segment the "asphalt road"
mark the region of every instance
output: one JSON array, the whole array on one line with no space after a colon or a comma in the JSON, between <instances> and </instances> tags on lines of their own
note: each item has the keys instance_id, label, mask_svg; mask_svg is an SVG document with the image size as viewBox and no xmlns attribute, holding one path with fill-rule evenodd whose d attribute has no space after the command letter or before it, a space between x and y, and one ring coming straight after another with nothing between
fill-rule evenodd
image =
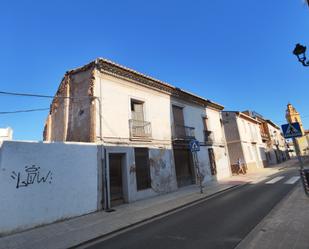
<instances>
[{"instance_id":1,"label":"asphalt road","mask_svg":"<svg viewBox=\"0 0 309 249\"><path fill-rule=\"evenodd\" d=\"M194 249L230 249L236 247L239 242L269 213L274 206L296 186L297 182L293 184L285 184L285 182L294 176L298 176L298 171L295 169L290 169L282 172L260 183L247 185L243 187L221 194L197 204L170 215L138 227L109 239L95 241L85 248L94 249L183 249L187 248ZM266 182L279 176L285 177L271 184L266 184Z\"/></svg>"}]
</instances>

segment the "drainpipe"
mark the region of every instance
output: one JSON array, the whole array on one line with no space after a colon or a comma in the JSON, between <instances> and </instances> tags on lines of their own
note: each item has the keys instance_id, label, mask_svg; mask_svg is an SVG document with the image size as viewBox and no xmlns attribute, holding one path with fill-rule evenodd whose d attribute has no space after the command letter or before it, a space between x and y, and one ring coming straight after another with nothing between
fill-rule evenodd
<instances>
[{"instance_id":1,"label":"drainpipe","mask_svg":"<svg viewBox=\"0 0 309 249\"><path fill-rule=\"evenodd\" d=\"M98 101L99 107L99 125L100 143L101 155L105 155L104 156L103 160L101 157L101 161L103 165L103 187L104 205L103 209L104 208L106 212L110 212L111 210L110 206L111 208L110 202L109 195L108 176L107 178L108 173L107 166L107 154L106 149L103 144L104 143L102 131L102 111L101 92L101 79L100 82L100 97L93 97Z\"/></svg>"}]
</instances>

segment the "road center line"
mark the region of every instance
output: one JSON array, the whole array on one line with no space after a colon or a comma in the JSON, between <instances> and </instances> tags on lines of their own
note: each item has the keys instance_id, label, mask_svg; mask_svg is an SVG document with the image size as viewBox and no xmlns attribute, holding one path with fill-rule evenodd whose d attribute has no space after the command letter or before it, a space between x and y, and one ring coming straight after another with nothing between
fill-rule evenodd
<instances>
[{"instance_id":1,"label":"road center line","mask_svg":"<svg viewBox=\"0 0 309 249\"><path fill-rule=\"evenodd\" d=\"M271 180L265 183L268 184L273 184L279 181L285 177L283 176L280 176L276 177Z\"/></svg>"},{"instance_id":2,"label":"road center line","mask_svg":"<svg viewBox=\"0 0 309 249\"><path fill-rule=\"evenodd\" d=\"M291 177L287 182L286 180L285 184L293 184L299 180L300 176L295 176Z\"/></svg>"}]
</instances>

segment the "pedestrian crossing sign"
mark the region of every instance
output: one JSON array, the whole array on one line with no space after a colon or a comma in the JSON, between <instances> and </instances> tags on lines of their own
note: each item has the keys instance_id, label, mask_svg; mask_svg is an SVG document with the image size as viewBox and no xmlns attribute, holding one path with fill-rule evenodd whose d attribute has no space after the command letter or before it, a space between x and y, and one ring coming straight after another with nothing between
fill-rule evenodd
<instances>
[{"instance_id":1,"label":"pedestrian crossing sign","mask_svg":"<svg viewBox=\"0 0 309 249\"><path fill-rule=\"evenodd\" d=\"M285 138L289 138L300 137L303 135L299 124L298 122L294 122L296 123L291 123L282 125L282 130Z\"/></svg>"},{"instance_id":2,"label":"pedestrian crossing sign","mask_svg":"<svg viewBox=\"0 0 309 249\"><path fill-rule=\"evenodd\" d=\"M195 152L200 151L200 146L199 141L198 141L194 139L192 140L191 140L189 144L189 149L190 147L191 152Z\"/></svg>"}]
</instances>

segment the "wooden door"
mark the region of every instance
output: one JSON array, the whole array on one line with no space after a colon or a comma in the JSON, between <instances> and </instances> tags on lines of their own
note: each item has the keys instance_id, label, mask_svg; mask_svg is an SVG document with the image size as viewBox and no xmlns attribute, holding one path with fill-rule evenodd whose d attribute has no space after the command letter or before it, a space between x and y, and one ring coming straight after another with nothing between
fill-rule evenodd
<instances>
[{"instance_id":1,"label":"wooden door","mask_svg":"<svg viewBox=\"0 0 309 249\"><path fill-rule=\"evenodd\" d=\"M185 137L186 134L185 133L184 119L183 108L176 106L172 106L173 115L174 127L174 132L177 137Z\"/></svg>"},{"instance_id":2,"label":"wooden door","mask_svg":"<svg viewBox=\"0 0 309 249\"><path fill-rule=\"evenodd\" d=\"M122 155L120 154L109 154L109 163L110 183L110 191L111 205L114 206L118 204L123 203L123 194L122 173Z\"/></svg>"},{"instance_id":3,"label":"wooden door","mask_svg":"<svg viewBox=\"0 0 309 249\"><path fill-rule=\"evenodd\" d=\"M185 149L174 149L174 155L175 163L176 175L178 187L180 187L190 185L194 183L194 176L193 172L194 172L192 159L190 154L191 154L189 150Z\"/></svg>"},{"instance_id":4,"label":"wooden door","mask_svg":"<svg viewBox=\"0 0 309 249\"><path fill-rule=\"evenodd\" d=\"M211 173L212 175L216 175L217 173L217 171L215 157L213 148L209 148L208 151L209 158L210 164Z\"/></svg>"}]
</instances>

